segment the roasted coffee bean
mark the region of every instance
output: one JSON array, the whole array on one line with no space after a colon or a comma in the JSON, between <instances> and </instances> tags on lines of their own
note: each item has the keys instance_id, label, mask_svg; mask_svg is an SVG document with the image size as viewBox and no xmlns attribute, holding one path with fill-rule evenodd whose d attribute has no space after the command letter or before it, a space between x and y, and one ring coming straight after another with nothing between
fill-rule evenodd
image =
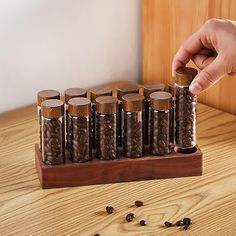
<instances>
[{"instance_id":1,"label":"roasted coffee bean","mask_svg":"<svg viewBox=\"0 0 236 236\"><path fill-rule=\"evenodd\" d=\"M164 155L170 153L169 134L170 129L169 124L170 117L168 116L170 115L169 111L165 112L166 111L158 111L151 109L150 120L150 153L153 155Z\"/></svg>"},{"instance_id":2,"label":"roasted coffee bean","mask_svg":"<svg viewBox=\"0 0 236 236\"><path fill-rule=\"evenodd\" d=\"M112 214L114 212L114 208L112 206L108 206L107 205L106 210L108 214Z\"/></svg>"},{"instance_id":3,"label":"roasted coffee bean","mask_svg":"<svg viewBox=\"0 0 236 236\"><path fill-rule=\"evenodd\" d=\"M43 118L42 123L42 157L43 161L45 164L54 165L63 163L65 160L65 151L64 147L65 143L64 128L64 118L62 117L59 119L51 119Z\"/></svg>"},{"instance_id":4,"label":"roasted coffee bean","mask_svg":"<svg viewBox=\"0 0 236 236\"><path fill-rule=\"evenodd\" d=\"M147 224L145 220L142 220L139 222L141 226L146 226Z\"/></svg>"},{"instance_id":5,"label":"roasted coffee bean","mask_svg":"<svg viewBox=\"0 0 236 236\"><path fill-rule=\"evenodd\" d=\"M173 225L171 222L165 221L164 224L166 227L172 227Z\"/></svg>"},{"instance_id":6,"label":"roasted coffee bean","mask_svg":"<svg viewBox=\"0 0 236 236\"><path fill-rule=\"evenodd\" d=\"M188 225L192 224L192 220L191 219L186 217L186 218L183 219L183 223L184 225Z\"/></svg>"},{"instance_id":7,"label":"roasted coffee bean","mask_svg":"<svg viewBox=\"0 0 236 236\"><path fill-rule=\"evenodd\" d=\"M96 128L97 140L96 144L97 154L98 159L105 160L112 160L117 158L118 156L118 149L117 134L118 128L116 118L116 114L109 115L105 115L97 114L96 118L97 124Z\"/></svg>"},{"instance_id":8,"label":"roasted coffee bean","mask_svg":"<svg viewBox=\"0 0 236 236\"><path fill-rule=\"evenodd\" d=\"M189 224L185 224L184 226L184 230L188 230L188 229L190 225Z\"/></svg>"},{"instance_id":9,"label":"roasted coffee bean","mask_svg":"<svg viewBox=\"0 0 236 236\"><path fill-rule=\"evenodd\" d=\"M142 157L144 154L144 127L143 116L142 112L125 112L124 115L124 155L127 157Z\"/></svg>"},{"instance_id":10,"label":"roasted coffee bean","mask_svg":"<svg viewBox=\"0 0 236 236\"><path fill-rule=\"evenodd\" d=\"M138 200L136 201L135 202L135 206L139 207L143 206L143 202Z\"/></svg>"},{"instance_id":11,"label":"roasted coffee bean","mask_svg":"<svg viewBox=\"0 0 236 236\"><path fill-rule=\"evenodd\" d=\"M132 213L130 213L126 215L126 221L129 222L133 221L133 220L135 217L136 216Z\"/></svg>"},{"instance_id":12,"label":"roasted coffee bean","mask_svg":"<svg viewBox=\"0 0 236 236\"><path fill-rule=\"evenodd\" d=\"M69 132L68 141L71 159L74 162L86 162L90 160L91 158L91 137L90 126L89 117L73 117L69 115L68 122L69 122L68 127Z\"/></svg>"},{"instance_id":13,"label":"roasted coffee bean","mask_svg":"<svg viewBox=\"0 0 236 236\"><path fill-rule=\"evenodd\" d=\"M176 109L175 118L176 124L175 135L175 139L176 145L180 148L190 148L196 145L196 96L194 95L190 92L188 87L182 87L176 86Z\"/></svg>"},{"instance_id":14,"label":"roasted coffee bean","mask_svg":"<svg viewBox=\"0 0 236 236\"><path fill-rule=\"evenodd\" d=\"M178 226L176 227L183 226L184 225L182 220L178 220L180 221L177 221L175 225Z\"/></svg>"}]
</instances>

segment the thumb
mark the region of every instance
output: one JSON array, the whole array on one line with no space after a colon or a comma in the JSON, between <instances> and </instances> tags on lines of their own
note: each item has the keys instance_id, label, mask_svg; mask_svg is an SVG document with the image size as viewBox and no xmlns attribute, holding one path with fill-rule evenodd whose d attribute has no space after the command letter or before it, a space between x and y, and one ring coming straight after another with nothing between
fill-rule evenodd
<instances>
[{"instance_id":1,"label":"thumb","mask_svg":"<svg viewBox=\"0 0 236 236\"><path fill-rule=\"evenodd\" d=\"M202 70L194 79L191 84L189 90L194 94L198 94L204 90L210 87L215 83L223 76L226 74L225 69L224 63L220 56L218 55L215 60Z\"/></svg>"}]
</instances>

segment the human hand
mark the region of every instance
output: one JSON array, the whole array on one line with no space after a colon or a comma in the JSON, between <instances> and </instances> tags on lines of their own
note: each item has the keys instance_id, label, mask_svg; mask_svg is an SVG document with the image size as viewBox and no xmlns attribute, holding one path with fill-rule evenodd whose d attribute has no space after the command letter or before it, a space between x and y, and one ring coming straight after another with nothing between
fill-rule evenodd
<instances>
[{"instance_id":1,"label":"human hand","mask_svg":"<svg viewBox=\"0 0 236 236\"><path fill-rule=\"evenodd\" d=\"M191 59L195 64L201 70L197 76L195 77L190 86L190 90L193 94L197 94L208 88L214 84L226 74L232 75L236 75L236 21L214 19L210 19L196 32L187 39L182 45L175 56L173 60L172 67L172 74L174 78L175 72L178 68L186 65Z\"/></svg>"}]
</instances>

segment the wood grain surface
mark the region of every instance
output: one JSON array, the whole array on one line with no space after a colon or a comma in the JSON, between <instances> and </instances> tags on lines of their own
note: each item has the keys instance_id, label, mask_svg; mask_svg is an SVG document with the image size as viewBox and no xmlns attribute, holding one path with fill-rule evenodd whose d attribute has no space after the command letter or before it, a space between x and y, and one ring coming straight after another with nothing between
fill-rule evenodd
<instances>
[{"instance_id":1,"label":"wood grain surface","mask_svg":"<svg viewBox=\"0 0 236 236\"><path fill-rule=\"evenodd\" d=\"M204 23L208 18L219 18L236 20L236 0L200 0L196 1L184 0L143 0L143 76L144 82L151 81L162 81L166 83L171 80L171 69L172 59L182 43ZM236 77L227 76L207 91L202 93L199 97L199 101L203 103L230 113L236 114L236 95L235 91L236 85Z\"/></svg>"},{"instance_id":2,"label":"wood grain surface","mask_svg":"<svg viewBox=\"0 0 236 236\"><path fill-rule=\"evenodd\" d=\"M205 169L203 177L196 177L134 182L118 184L96 185L92 186L45 190L41 190L34 163L34 145L38 140L38 126L35 106L31 106L11 112L0 115L0 235L5 236L9 235L20 236L45 235L49 236L60 235L77 235L88 236L98 232L103 236L129 235L134 236L142 235L147 236L165 235L170 236L188 235L199 236L227 236L236 235L236 117L208 107L204 105L198 105L198 143L204 154ZM195 223L187 232L175 227L166 229L161 226L165 220L175 221L185 216L191 217ZM130 212L134 212L137 216L134 222L126 223L123 217ZM112 205L115 209L115 214L107 215L104 210L107 205ZM138 199L144 200L144 206L139 208L133 207L133 202ZM147 220L148 225L144 227L139 226L137 222L142 219Z\"/></svg>"}]
</instances>

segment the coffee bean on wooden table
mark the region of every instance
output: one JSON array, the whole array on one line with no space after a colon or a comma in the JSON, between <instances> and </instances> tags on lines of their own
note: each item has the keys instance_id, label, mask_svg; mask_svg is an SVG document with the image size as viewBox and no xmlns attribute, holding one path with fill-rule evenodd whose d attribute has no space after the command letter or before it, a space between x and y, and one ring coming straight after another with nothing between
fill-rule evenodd
<instances>
[{"instance_id":1,"label":"coffee bean on wooden table","mask_svg":"<svg viewBox=\"0 0 236 236\"><path fill-rule=\"evenodd\" d=\"M143 206L143 202L139 200L138 200L136 201L135 202L135 206L139 207Z\"/></svg>"},{"instance_id":2,"label":"coffee bean on wooden table","mask_svg":"<svg viewBox=\"0 0 236 236\"><path fill-rule=\"evenodd\" d=\"M185 225L184 224L182 220L178 220L180 221L177 221L175 225L178 227L181 226Z\"/></svg>"},{"instance_id":3,"label":"coffee bean on wooden table","mask_svg":"<svg viewBox=\"0 0 236 236\"><path fill-rule=\"evenodd\" d=\"M171 222L165 221L164 224L166 227L172 227L173 225Z\"/></svg>"},{"instance_id":4,"label":"coffee bean on wooden table","mask_svg":"<svg viewBox=\"0 0 236 236\"><path fill-rule=\"evenodd\" d=\"M183 219L183 223L184 225L188 225L192 224L192 220L190 218L186 217Z\"/></svg>"},{"instance_id":5,"label":"coffee bean on wooden table","mask_svg":"<svg viewBox=\"0 0 236 236\"><path fill-rule=\"evenodd\" d=\"M111 206L107 206L106 209L107 213L110 214L114 213L114 208Z\"/></svg>"},{"instance_id":6,"label":"coffee bean on wooden table","mask_svg":"<svg viewBox=\"0 0 236 236\"><path fill-rule=\"evenodd\" d=\"M126 215L126 221L129 222L133 221L133 220L135 217L136 216L132 213L130 213Z\"/></svg>"},{"instance_id":7,"label":"coffee bean on wooden table","mask_svg":"<svg viewBox=\"0 0 236 236\"><path fill-rule=\"evenodd\" d=\"M146 226L147 224L148 223L144 220L142 220L139 222L141 226Z\"/></svg>"}]
</instances>

